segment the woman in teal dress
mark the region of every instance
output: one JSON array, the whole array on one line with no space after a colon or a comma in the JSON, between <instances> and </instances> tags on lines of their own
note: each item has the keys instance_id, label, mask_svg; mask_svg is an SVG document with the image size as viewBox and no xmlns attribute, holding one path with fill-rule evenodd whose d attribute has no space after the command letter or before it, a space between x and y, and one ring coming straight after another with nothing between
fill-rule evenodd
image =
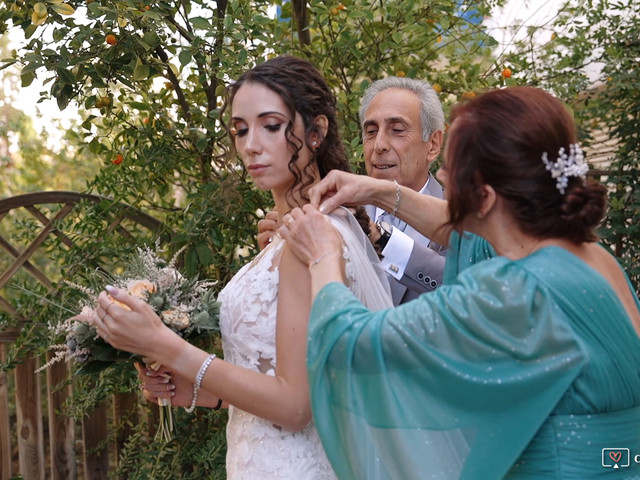
<instances>
[{"instance_id":1,"label":"woman in teal dress","mask_svg":"<svg viewBox=\"0 0 640 480\"><path fill-rule=\"evenodd\" d=\"M312 204L323 202L320 211L310 205L287 214L281 232L311 272L314 301L310 319L308 362L313 412L326 452L341 479L535 479L640 478L640 303L632 286L613 256L597 243L595 229L605 215L606 189L585 179L587 167L577 144L574 122L562 103L541 90L523 86L491 91L453 109L443 165L437 175L446 187L447 202L420 195L388 182L347 174L331 174L311 192ZM322 214L342 203L372 203L396 214L430 238L450 240L445 273L447 284L400 307L374 312L367 310L342 283L341 243Z\"/></svg>"}]
</instances>

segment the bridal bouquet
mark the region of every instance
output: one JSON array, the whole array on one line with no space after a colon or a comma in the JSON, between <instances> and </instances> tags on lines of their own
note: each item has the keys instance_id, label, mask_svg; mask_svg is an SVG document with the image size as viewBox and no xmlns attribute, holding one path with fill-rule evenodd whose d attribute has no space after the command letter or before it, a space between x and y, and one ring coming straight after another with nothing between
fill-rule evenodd
<instances>
[{"instance_id":1,"label":"bridal bouquet","mask_svg":"<svg viewBox=\"0 0 640 480\"><path fill-rule=\"evenodd\" d=\"M168 327L190 342L219 331L218 315L219 307L215 293L211 288L216 282L201 281L196 278L186 278L177 270L175 264L180 251L168 262L159 257L160 250L157 245L155 250L138 247L136 255L126 261L124 273L108 279L108 283L146 301ZM58 324L48 326L56 339L64 338L64 343L56 343L51 347L55 352L53 357L41 370L58 361L73 359L78 365L78 374L96 374L117 362L143 362L153 369L157 369L161 366L152 359L147 359L116 349L99 337L94 326L98 294L107 283L103 283L97 290L69 282L65 282L80 292L84 298L78 306L77 313ZM167 441L173 437L174 423L170 400L159 401L161 423L157 435Z\"/></svg>"}]
</instances>

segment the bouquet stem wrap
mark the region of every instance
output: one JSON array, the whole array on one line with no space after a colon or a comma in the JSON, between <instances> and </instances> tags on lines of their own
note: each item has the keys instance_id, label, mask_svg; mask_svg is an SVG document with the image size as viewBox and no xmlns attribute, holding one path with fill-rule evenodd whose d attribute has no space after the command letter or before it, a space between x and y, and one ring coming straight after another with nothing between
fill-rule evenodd
<instances>
[{"instance_id":1,"label":"bouquet stem wrap","mask_svg":"<svg viewBox=\"0 0 640 480\"><path fill-rule=\"evenodd\" d=\"M158 398L157 401L159 408L159 424L155 439L160 439L165 442L169 442L173 439L176 427L175 426L175 419L173 415L172 404L170 398ZM150 360L146 358L144 360L147 367L156 372L161 366L160 362ZM168 380L172 378L169 374L166 373L161 375Z\"/></svg>"}]
</instances>

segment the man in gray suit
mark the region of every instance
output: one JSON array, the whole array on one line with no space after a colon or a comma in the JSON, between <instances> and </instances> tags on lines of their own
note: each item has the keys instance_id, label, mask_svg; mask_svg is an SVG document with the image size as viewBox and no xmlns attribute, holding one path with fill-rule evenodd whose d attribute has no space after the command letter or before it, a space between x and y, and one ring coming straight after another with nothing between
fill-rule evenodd
<instances>
[{"instance_id":1,"label":"man in gray suit","mask_svg":"<svg viewBox=\"0 0 640 480\"><path fill-rule=\"evenodd\" d=\"M414 79L389 77L372 83L364 93L361 103L360 114L366 171L369 176L389 180L423 193L441 198L443 194L441 187L429 170L432 162L437 158L443 143L444 115L441 104L436 93L428 83ZM367 212L372 220L370 239L382 250L382 263L388 275L394 304L399 304L415 298L424 292L435 290L442 282L445 259L445 248L431 241L400 220L373 206L366 206ZM275 212L269 212L265 218L258 223L258 242L263 249L275 231L277 219Z\"/></svg>"},{"instance_id":2,"label":"man in gray suit","mask_svg":"<svg viewBox=\"0 0 640 480\"><path fill-rule=\"evenodd\" d=\"M437 94L428 83L416 79L389 77L373 82L362 97L360 114L366 171L370 177L390 180L424 194L443 198L442 188L430 171L430 165L437 158L443 142L444 114ZM366 206L367 212L373 221L371 239L382 251L382 263L389 277L394 305L414 299L422 293L434 290L441 284L445 260L445 248L423 236L405 223L376 207Z\"/></svg>"}]
</instances>

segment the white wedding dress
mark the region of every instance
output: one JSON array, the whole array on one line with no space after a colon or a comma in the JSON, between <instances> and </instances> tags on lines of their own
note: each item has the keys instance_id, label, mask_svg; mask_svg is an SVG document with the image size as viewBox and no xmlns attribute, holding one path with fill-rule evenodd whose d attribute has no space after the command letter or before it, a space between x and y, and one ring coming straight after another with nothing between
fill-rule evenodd
<instances>
[{"instance_id":1,"label":"white wedding dress","mask_svg":"<svg viewBox=\"0 0 640 480\"><path fill-rule=\"evenodd\" d=\"M276 362L275 333L279 278L278 266L284 242L279 236L274 236L273 242L237 273L219 294L221 304L220 321L225 361L274 377ZM280 479L302 480L335 479L335 475L325 454L313 421L301 431L288 431L266 420L230 405L227 429L227 478L235 480ZM345 267L348 285L369 308L378 309L392 306L388 283L370 243L351 214L346 210L342 209L331 215L332 223L339 229L344 241Z\"/></svg>"}]
</instances>

